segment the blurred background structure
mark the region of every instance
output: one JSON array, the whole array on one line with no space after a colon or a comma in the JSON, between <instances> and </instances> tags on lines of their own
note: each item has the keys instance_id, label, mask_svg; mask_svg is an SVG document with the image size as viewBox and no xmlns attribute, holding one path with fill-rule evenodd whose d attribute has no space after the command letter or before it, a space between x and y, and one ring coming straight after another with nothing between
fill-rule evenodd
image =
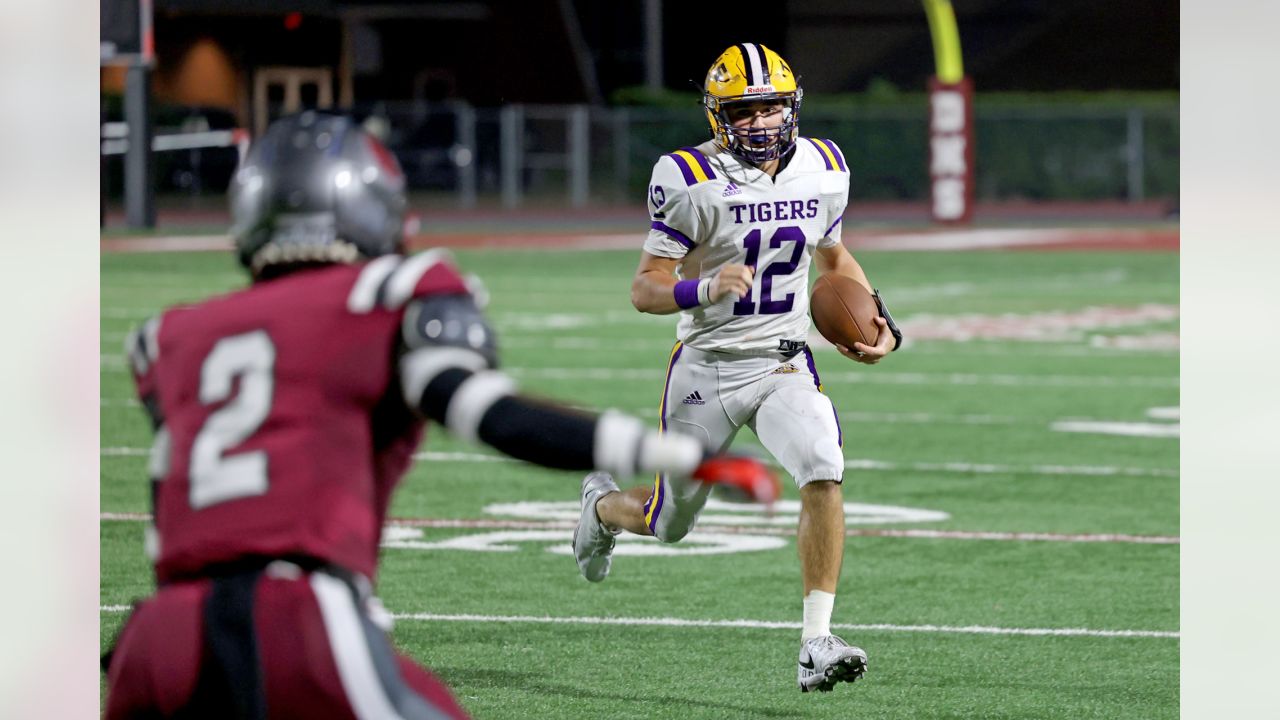
<instances>
[{"instance_id":1,"label":"blurred background structure","mask_svg":"<svg viewBox=\"0 0 1280 720\"><path fill-rule=\"evenodd\" d=\"M767 44L790 61L806 90L800 132L838 141L851 165L853 206L898 208L909 217L928 217L930 136L927 86L936 62L923 4L898 0L780 0L724 4L642 0L282 0L102 0L103 38L133 29L138 7L150 9L152 42L144 62L120 62L128 42L104 50L102 84L104 224L146 225L148 207L124 216L129 81L148 95L154 153L133 171L155 188L159 212L219 211L241 145L277 116L307 108L348 109L385 137L406 171L416 207L436 210L637 207L657 155L710 137L699 104L699 85L710 61L729 44L748 40ZM972 198L982 207L1066 203L1128 208L1138 216L1158 218L1176 211L1179 163L1178 6L1156 0L967 0L955 5L966 74L974 84Z\"/></svg>"}]
</instances>

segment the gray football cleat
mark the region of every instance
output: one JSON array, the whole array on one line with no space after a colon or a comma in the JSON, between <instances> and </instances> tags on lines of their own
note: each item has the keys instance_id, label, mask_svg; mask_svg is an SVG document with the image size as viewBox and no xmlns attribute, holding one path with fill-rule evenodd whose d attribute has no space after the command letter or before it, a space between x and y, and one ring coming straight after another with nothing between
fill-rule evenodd
<instances>
[{"instance_id":1,"label":"gray football cleat","mask_svg":"<svg viewBox=\"0 0 1280 720\"><path fill-rule=\"evenodd\" d=\"M609 573L616 534L603 526L596 511L596 505L599 499L609 493L621 490L610 474L603 472L593 472L585 477L582 483L582 510L579 522L573 534L573 549L581 573L589 582L601 582Z\"/></svg>"},{"instance_id":2,"label":"gray football cleat","mask_svg":"<svg viewBox=\"0 0 1280 720\"><path fill-rule=\"evenodd\" d=\"M801 692L830 692L838 682L853 682L864 674L867 668L867 655L861 648L850 645L838 636L828 635L808 639L802 645L799 655L798 680Z\"/></svg>"}]
</instances>

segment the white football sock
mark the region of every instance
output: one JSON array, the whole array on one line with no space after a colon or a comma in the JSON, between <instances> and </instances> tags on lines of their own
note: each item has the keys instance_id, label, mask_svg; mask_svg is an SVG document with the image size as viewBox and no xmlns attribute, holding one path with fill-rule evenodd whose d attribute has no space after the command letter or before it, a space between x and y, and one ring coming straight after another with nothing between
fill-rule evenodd
<instances>
[{"instance_id":1,"label":"white football sock","mask_svg":"<svg viewBox=\"0 0 1280 720\"><path fill-rule=\"evenodd\" d=\"M823 636L831 634L830 623L835 598L834 594L818 590L813 590L803 599L803 615L802 642L811 638Z\"/></svg>"}]
</instances>

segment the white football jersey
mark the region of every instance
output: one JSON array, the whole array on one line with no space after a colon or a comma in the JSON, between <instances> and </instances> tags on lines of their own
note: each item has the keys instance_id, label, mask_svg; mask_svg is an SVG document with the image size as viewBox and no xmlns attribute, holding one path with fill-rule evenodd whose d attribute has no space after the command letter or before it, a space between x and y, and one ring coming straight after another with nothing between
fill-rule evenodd
<instances>
[{"instance_id":1,"label":"white football jersey","mask_svg":"<svg viewBox=\"0 0 1280 720\"><path fill-rule=\"evenodd\" d=\"M709 142L662 156L654 166L648 200L652 223L643 250L657 256L682 259L677 271L681 279L711 278L726 264L752 265L756 268L752 292L742 299L726 298L712 305L683 310L676 335L685 344L703 350L758 355L795 351L806 339L810 328L808 282L811 257L815 248L835 246L841 242L841 218L848 201L849 173L842 154L833 141L801 137L789 163L774 178Z\"/></svg>"}]
</instances>

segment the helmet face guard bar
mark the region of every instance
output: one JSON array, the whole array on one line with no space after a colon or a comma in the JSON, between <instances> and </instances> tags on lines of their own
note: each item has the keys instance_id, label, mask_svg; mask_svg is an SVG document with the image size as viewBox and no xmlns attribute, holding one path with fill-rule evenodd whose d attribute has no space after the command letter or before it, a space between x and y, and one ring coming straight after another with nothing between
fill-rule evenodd
<instances>
[{"instance_id":1,"label":"helmet face guard bar","mask_svg":"<svg viewBox=\"0 0 1280 720\"><path fill-rule=\"evenodd\" d=\"M751 163L759 163L780 158L794 147L799 133L801 90L797 87L795 92L780 92L771 95L736 97L727 100L705 93L703 99L705 107L714 120L718 145ZM746 102L781 102L783 118L781 126L768 128L734 128L730 112L733 105L746 104Z\"/></svg>"},{"instance_id":2,"label":"helmet face guard bar","mask_svg":"<svg viewBox=\"0 0 1280 720\"><path fill-rule=\"evenodd\" d=\"M779 158L791 150L798 137L798 120L803 92L799 87L795 91L726 98L720 98L704 91L704 106L708 114L712 118L715 140L723 149L752 163L759 163ZM781 126L768 128L735 128L728 112L733 105L753 102L781 102L784 118Z\"/></svg>"}]
</instances>

